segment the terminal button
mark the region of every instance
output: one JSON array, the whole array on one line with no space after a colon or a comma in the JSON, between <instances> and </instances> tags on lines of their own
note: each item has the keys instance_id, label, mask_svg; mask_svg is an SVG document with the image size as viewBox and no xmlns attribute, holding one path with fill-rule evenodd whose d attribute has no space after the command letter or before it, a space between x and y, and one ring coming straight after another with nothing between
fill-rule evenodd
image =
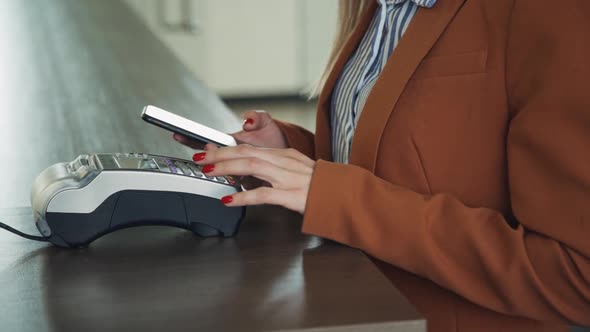
<instances>
[{"instance_id":1,"label":"terminal button","mask_svg":"<svg viewBox=\"0 0 590 332\"><path fill-rule=\"evenodd\" d=\"M159 169L162 171L170 173L171 171L167 164L161 159L157 158L159 159L155 159L156 161L156 163Z\"/></svg>"},{"instance_id":2,"label":"terminal button","mask_svg":"<svg viewBox=\"0 0 590 332\"><path fill-rule=\"evenodd\" d=\"M174 162L168 159L166 159L164 160L171 172L174 173L182 175L184 175L184 173L179 169L178 168L174 163Z\"/></svg>"},{"instance_id":3,"label":"terminal button","mask_svg":"<svg viewBox=\"0 0 590 332\"><path fill-rule=\"evenodd\" d=\"M181 162L177 161L176 160L175 164L179 170L180 169L183 173L183 174L191 176L194 176L194 174L192 170L185 164Z\"/></svg>"},{"instance_id":4,"label":"terminal button","mask_svg":"<svg viewBox=\"0 0 590 332\"><path fill-rule=\"evenodd\" d=\"M118 169L119 167L116 162L112 155L108 155L104 154L102 155L97 155L97 158L101 166L106 170L111 170Z\"/></svg>"},{"instance_id":5,"label":"terminal button","mask_svg":"<svg viewBox=\"0 0 590 332\"><path fill-rule=\"evenodd\" d=\"M203 178L206 176L203 174L198 166L193 164L187 164L190 169L192 170L196 177Z\"/></svg>"},{"instance_id":6,"label":"terminal button","mask_svg":"<svg viewBox=\"0 0 590 332\"><path fill-rule=\"evenodd\" d=\"M223 183L228 184L228 181L223 177L215 177L217 181Z\"/></svg>"}]
</instances>

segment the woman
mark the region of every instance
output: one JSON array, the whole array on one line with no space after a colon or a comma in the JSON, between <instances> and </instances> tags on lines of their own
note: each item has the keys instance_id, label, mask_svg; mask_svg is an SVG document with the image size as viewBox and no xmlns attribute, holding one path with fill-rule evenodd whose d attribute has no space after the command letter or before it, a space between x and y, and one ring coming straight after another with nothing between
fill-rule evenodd
<instances>
[{"instance_id":1,"label":"woman","mask_svg":"<svg viewBox=\"0 0 590 332\"><path fill-rule=\"evenodd\" d=\"M249 145L218 149L211 147L193 157L212 175L252 175L273 185L222 198L229 207L264 203L281 205L304 214L303 232L331 239L367 252L390 279L428 319L429 331L564 331L567 323L590 324L590 100L586 92L590 75L590 2L585 0L563 0L558 3L540 0L350 0L341 2L341 30L331 68L319 99L316 135L296 126L272 120L267 113L247 112L243 130L234 136ZM183 143L192 145L185 137L174 137Z\"/></svg>"}]
</instances>

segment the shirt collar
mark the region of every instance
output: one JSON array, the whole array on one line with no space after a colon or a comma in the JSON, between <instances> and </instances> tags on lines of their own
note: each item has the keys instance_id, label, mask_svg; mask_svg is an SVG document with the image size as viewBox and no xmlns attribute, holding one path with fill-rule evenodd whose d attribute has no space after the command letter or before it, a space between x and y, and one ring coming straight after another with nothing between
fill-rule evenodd
<instances>
[{"instance_id":1,"label":"shirt collar","mask_svg":"<svg viewBox=\"0 0 590 332\"><path fill-rule=\"evenodd\" d=\"M413 2L420 7L431 8L434 6L437 1L438 0L409 0ZM400 4L405 2L408 1L408 0L378 0L381 4L385 4L389 5L396 4Z\"/></svg>"}]
</instances>

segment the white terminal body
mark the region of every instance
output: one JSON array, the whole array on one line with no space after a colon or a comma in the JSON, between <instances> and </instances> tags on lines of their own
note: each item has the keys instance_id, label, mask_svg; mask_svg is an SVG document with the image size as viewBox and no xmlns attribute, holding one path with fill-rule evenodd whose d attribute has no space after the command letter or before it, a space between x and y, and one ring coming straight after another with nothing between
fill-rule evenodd
<instances>
[{"instance_id":1,"label":"white terminal body","mask_svg":"<svg viewBox=\"0 0 590 332\"><path fill-rule=\"evenodd\" d=\"M112 195L124 191L157 192L170 192L202 196L218 200L224 196L233 194L241 190L239 186L232 177L213 177L203 174L199 166L190 161L160 156L132 153L81 155L72 162L55 164L44 171L37 177L32 188L31 199L35 222L42 235L48 237L52 235L52 230L46 219L47 214L91 214Z\"/></svg>"}]
</instances>

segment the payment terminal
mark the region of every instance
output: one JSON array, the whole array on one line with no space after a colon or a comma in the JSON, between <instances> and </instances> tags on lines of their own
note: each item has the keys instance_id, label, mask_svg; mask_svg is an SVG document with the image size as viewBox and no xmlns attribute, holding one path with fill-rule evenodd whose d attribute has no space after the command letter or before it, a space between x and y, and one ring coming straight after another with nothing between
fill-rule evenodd
<instances>
[{"instance_id":1,"label":"payment terminal","mask_svg":"<svg viewBox=\"0 0 590 332\"><path fill-rule=\"evenodd\" d=\"M205 175L199 166L191 161L161 156L138 153L83 154L71 162L55 164L44 171L37 177L32 188L31 199L35 223L42 236L57 246L68 247L84 246L103 235L122 228L145 225L167 225L186 229L205 237L214 236L229 237L236 234L245 211L243 207L228 207L221 203L220 198L241 191L241 185L231 176L213 177Z\"/></svg>"}]
</instances>

